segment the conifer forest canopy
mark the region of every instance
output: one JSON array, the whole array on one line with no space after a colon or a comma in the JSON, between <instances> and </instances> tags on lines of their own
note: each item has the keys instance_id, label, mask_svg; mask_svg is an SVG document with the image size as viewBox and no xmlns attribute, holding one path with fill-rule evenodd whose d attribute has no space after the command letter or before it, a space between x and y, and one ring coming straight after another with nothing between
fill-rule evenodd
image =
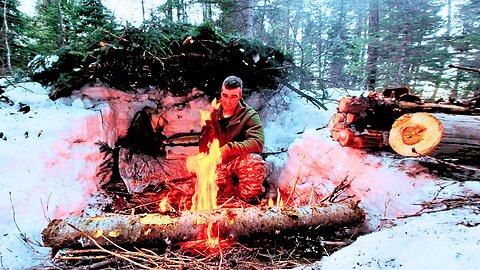
<instances>
[{"instance_id":1,"label":"conifer forest canopy","mask_svg":"<svg viewBox=\"0 0 480 270\"><path fill-rule=\"evenodd\" d=\"M336 88L340 90L374 90L401 85L409 85L414 93L428 99L451 98L467 98L479 91L480 65L480 23L480 2L473 0L333 0L329 1L311 0L288 1L282 0L159 1L154 9L140 9L141 24L135 25L120 20L99 0L36 0L35 15L21 13L19 0L0 0L2 25L2 75L17 78L28 77L52 88L51 98L65 96L87 84L102 84L125 91L133 91L156 86L181 96L195 86L213 97L225 75L236 74L244 78L246 89L274 89L279 82L296 83L300 89L321 100L328 101L327 89ZM148 1L138 0L138 6Z\"/></svg>"}]
</instances>

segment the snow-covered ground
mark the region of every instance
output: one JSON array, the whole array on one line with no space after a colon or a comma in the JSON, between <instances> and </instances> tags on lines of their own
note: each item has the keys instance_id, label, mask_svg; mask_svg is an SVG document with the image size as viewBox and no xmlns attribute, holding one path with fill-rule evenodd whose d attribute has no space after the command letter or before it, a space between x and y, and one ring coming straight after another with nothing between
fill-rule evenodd
<instances>
[{"instance_id":1,"label":"snow-covered ground","mask_svg":"<svg viewBox=\"0 0 480 270\"><path fill-rule=\"evenodd\" d=\"M303 268L329 269L478 269L480 258L476 253L480 246L480 220L478 207L468 207L407 218L397 218L414 214L421 210L421 203L439 199L472 196L480 192L480 184L476 182L459 183L448 179L440 179L428 173L413 159L406 159L387 153L368 154L363 151L341 147L329 137L328 130L316 128L324 126L337 107L332 103L329 111L321 111L291 93L285 92L281 98L266 102L254 97L248 100L254 107L262 108L261 115L265 125L267 152L275 152L283 148L288 149L288 153L269 156L268 160L274 171L271 176L282 187L291 185L298 178L296 203L308 201L313 193L313 202L329 194L344 178L351 182L345 193L360 201L360 206L367 212L367 220L361 230L367 233L351 245L332 254L313 265ZM23 269L39 265L48 265L50 249L41 247L41 233L51 219L95 212L87 206L93 204L102 181L97 175L99 165L103 159L96 142L107 142L111 147L118 137L124 135L134 113L158 98L158 93L148 93L134 97L119 91L98 87L86 89L83 95L52 101L48 98L48 90L33 83L7 87L0 100L0 224L0 269ZM166 110L165 114L174 113L185 118L196 118L199 110L208 105L206 100L197 100L191 104L189 111ZM176 102L173 97L165 96L161 100L166 104ZM25 106L31 109L26 113Z\"/></svg>"}]
</instances>

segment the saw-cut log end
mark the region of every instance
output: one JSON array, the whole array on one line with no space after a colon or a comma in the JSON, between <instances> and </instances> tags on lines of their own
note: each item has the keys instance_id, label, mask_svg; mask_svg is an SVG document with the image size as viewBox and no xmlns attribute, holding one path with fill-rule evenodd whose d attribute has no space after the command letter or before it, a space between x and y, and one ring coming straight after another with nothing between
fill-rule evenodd
<instances>
[{"instance_id":1,"label":"saw-cut log end","mask_svg":"<svg viewBox=\"0 0 480 270\"><path fill-rule=\"evenodd\" d=\"M406 114L397 119L392 126L389 137L389 143L393 150L399 154L406 156L420 156L431 152L441 141L443 134L443 125L435 116L429 113L415 113L411 114Z\"/></svg>"},{"instance_id":2,"label":"saw-cut log end","mask_svg":"<svg viewBox=\"0 0 480 270\"><path fill-rule=\"evenodd\" d=\"M338 112L343 113L351 113L358 114L363 112L367 109L369 105L368 102L368 98L360 97L342 97L339 102L338 111Z\"/></svg>"}]
</instances>

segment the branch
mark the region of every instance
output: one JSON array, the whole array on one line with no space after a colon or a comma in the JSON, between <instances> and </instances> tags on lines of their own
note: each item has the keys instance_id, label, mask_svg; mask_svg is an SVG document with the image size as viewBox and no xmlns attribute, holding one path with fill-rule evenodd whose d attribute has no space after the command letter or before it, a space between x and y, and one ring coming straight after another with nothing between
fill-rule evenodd
<instances>
[{"instance_id":1,"label":"branch","mask_svg":"<svg viewBox=\"0 0 480 270\"><path fill-rule=\"evenodd\" d=\"M304 93L300 90L296 88L292 85L286 82L281 82L284 86L288 88L302 97L313 103L317 108L326 110L326 111L328 110L326 106L321 102L314 98Z\"/></svg>"}]
</instances>

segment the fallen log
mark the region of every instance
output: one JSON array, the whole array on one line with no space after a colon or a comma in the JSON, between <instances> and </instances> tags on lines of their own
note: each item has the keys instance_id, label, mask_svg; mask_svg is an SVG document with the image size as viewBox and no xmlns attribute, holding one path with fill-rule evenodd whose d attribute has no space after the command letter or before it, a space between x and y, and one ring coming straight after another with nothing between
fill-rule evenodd
<instances>
[{"instance_id":1,"label":"fallen log","mask_svg":"<svg viewBox=\"0 0 480 270\"><path fill-rule=\"evenodd\" d=\"M438 158L442 158L465 161L472 164L478 163L478 154L480 150L480 116L465 115L435 114L420 112L418 113L406 114L397 119L392 126L389 136L389 143L393 150L399 154L405 156L428 156Z\"/></svg>"},{"instance_id":2,"label":"fallen log","mask_svg":"<svg viewBox=\"0 0 480 270\"><path fill-rule=\"evenodd\" d=\"M468 115L475 114L480 114L480 109L469 106L463 106L448 104L426 103L420 103L401 101L393 105L392 103L392 107L397 107L404 113L424 112L435 113L459 114L464 114Z\"/></svg>"},{"instance_id":3,"label":"fallen log","mask_svg":"<svg viewBox=\"0 0 480 270\"><path fill-rule=\"evenodd\" d=\"M94 217L72 217L52 220L42 232L43 245L54 249L81 247L90 247L96 244L87 237L92 237L98 244L108 246L114 243L118 245L128 244L156 245L161 244L196 240L198 236L203 234L209 222L216 224L221 238L229 236L238 239L264 233L272 233L292 229L298 230L312 228L318 229L332 228L336 227L341 228L361 225L365 218L365 213L358 205L350 203L334 203L336 204L292 207L266 207L254 206L246 208L230 208L207 211L181 211L178 216L171 216L159 214L127 215L117 215Z\"/></svg>"},{"instance_id":4,"label":"fallen log","mask_svg":"<svg viewBox=\"0 0 480 270\"><path fill-rule=\"evenodd\" d=\"M342 97L339 102L338 112L343 113L351 113L359 115L366 114L369 110L373 112L382 111L382 113L399 111L402 114L408 113L421 112L439 113L458 114L480 114L480 109L467 104L463 106L462 105L446 104L426 102L411 102L411 101L380 97L376 96L362 97ZM408 100L413 99L409 97Z\"/></svg>"}]
</instances>

